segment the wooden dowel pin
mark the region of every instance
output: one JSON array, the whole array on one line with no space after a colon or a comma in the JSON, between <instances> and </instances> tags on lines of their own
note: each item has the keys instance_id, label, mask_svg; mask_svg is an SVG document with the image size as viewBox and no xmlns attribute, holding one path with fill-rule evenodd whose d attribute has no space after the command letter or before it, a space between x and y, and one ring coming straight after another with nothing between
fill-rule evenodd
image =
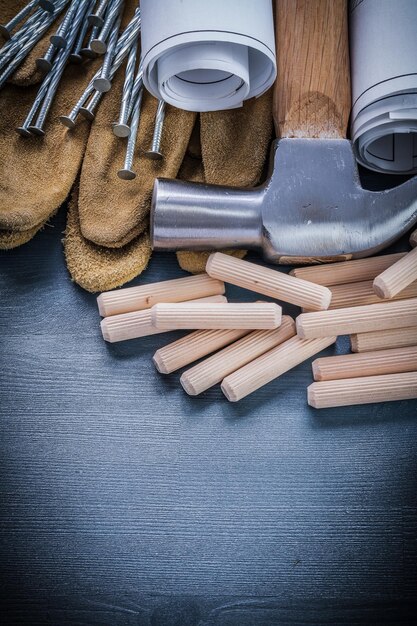
<instances>
[{"instance_id":1,"label":"wooden dowel pin","mask_svg":"<svg viewBox=\"0 0 417 626\"><path fill-rule=\"evenodd\" d=\"M414 346L367 353L352 354L340 355L332 357L322 357L315 360L312 364L313 377L315 381L335 380L349 378L417 371L417 346Z\"/></svg>"},{"instance_id":2,"label":"wooden dowel pin","mask_svg":"<svg viewBox=\"0 0 417 626\"><path fill-rule=\"evenodd\" d=\"M386 300L382 300L374 291L372 281L362 281L364 282L351 283L340 285L331 286L332 299L328 310L348 307L361 306L386 302ZM392 300L400 300L413 298L417 298L417 281L415 281L394 296Z\"/></svg>"},{"instance_id":3,"label":"wooden dowel pin","mask_svg":"<svg viewBox=\"0 0 417 626\"><path fill-rule=\"evenodd\" d=\"M330 303L331 293L329 289L288 275L284 273L221 253L215 253L210 255L206 265L206 272L214 278L287 302L316 311L327 309Z\"/></svg>"},{"instance_id":4,"label":"wooden dowel pin","mask_svg":"<svg viewBox=\"0 0 417 626\"><path fill-rule=\"evenodd\" d=\"M313 282L317 284L328 286L372 280L380 273L392 265L407 253L397 253L388 255L322 265L318 265L307 267L295 268L290 271L290 275Z\"/></svg>"},{"instance_id":5,"label":"wooden dowel pin","mask_svg":"<svg viewBox=\"0 0 417 626\"><path fill-rule=\"evenodd\" d=\"M98 296L97 301L100 315L105 317L113 315L151 308L154 304L161 302L179 302L211 296L224 294L225 287L223 282L212 278L205 273L198 275L122 289L105 292Z\"/></svg>"},{"instance_id":6,"label":"wooden dowel pin","mask_svg":"<svg viewBox=\"0 0 417 626\"><path fill-rule=\"evenodd\" d=\"M151 314L151 309L145 309L143 310L130 312L124 314L114 315L104 318L101 322L101 328L104 339L108 342L112 343L158 334L172 330L168 328L163 330L157 329L152 325ZM227 302L226 296L218 295L196 300L195 303L218 303Z\"/></svg>"},{"instance_id":7,"label":"wooden dowel pin","mask_svg":"<svg viewBox=\"0 0 417 626\"><path fill-rule=\"evenodd\" d=\"M373 286L375 293L381 298L393 298L408 287L415 281L417 281L417 247L411 251L393 265L381 273L374 279Z\"/></svg>"},{"instance_id":8,"label":"wooden dowel pin","mask_svg":"<svg viewBox=\"0 0 417 626\"><path fill-rule=\"evenodd\" d=\"M282 308L277 304L265 302L265 303L214 303L203 304L179 303L157 304L152 309L152 324L161 330L170 329L271 329L276 328L281 324Z\"/></svg>"},{"instance_id":9,"label":"wooden dowel pin","mask_svg":"<svg viewBox=\"0 0 417 626\"><path fill-rule=\"evenodd\" d=\"M351 334L350 339L352 352L359 353L371 351L376 351L393 348L398 348L417 345L417 326L409 327L363 333Z\"/></svg>"},{"instance_id":10,"label":"wooden dowel pin","mask_svg":"<svg viewBox=\"0 0 417 626\"><path fill-rule=\"evenodd\" d=\"M153 357L153 361L157 370L163 374L169 374L198 360L230 344L251 332L249 329L239 329L235 330L197 330L157 350Z\"/></svg>"},{"instance_id":11,"label":"wooden dowel pin","mask_svg":"<svg viewBox=\"0 0 417 626\"><path fill-rule=\"evenodd\" d=\"M299 315L296 321L297 333L301 338L309 339L334 335L341 335L355 333L369 332L417 325L417 298L371 305L345 308L319 312L305 313Z\"/></svg>"},{"instance_id":12,"label":"wooden dowel pin","mask_svg":"<svg viewBox=\"0 0 417 626\"><path fill-rule=\"evenodd\" d=\"M417 371L404 373L382 375L312 383L308 388L308 404L315 408L324 408L401 400L417 399Z\"/></svg>"},{"instance_id":13,"label":"wooden dowel pin","mask_svg":"<svg viewBox=\"0 0 417 626\"><path fill-rule=\"evenodd\" d=\"M214 385L221 382L223 378L252 361L269 350L282 343L295 335L295 322L290 316L283 316L281 325L278 329L266 331L254 331L246 336L183 373L180 380L185 391L190 395L197 395L205 391Z\"/></svg>"},{"instance_id":14,"label":"wooden dowel pin","mask_svg":"<svg viewBox=\"0 0 417 626\"><path fill-rule=\"evenodd\" d=\"M221 386L223 392L229 401L238 401L281 375L332 344L336 342L336 336L310 340L303 340L298 337L294 337L254 360L225 378Z\"/></svg>"}]
</instances>

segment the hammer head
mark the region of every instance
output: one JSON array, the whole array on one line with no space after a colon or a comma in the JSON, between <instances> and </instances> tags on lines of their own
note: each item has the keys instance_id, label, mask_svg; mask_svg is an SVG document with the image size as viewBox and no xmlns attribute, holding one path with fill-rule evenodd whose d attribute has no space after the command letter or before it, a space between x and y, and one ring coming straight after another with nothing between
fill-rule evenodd
<instances>
[{"instance_id":1,"label":"hammer head","mask_svg":"<svg viewBox=\"0 0 417 626\"><path fill-rule=\"evenodd\" d=\"M404 233L417 221L417 176L391 190L375 192L362 189L350 141L342 139L282 139L273 143L270 176L264 185L250 190L159 179L155 182L151 218L151 234L154 250L212 250L230 248L260 248L269 262L279 262L280 257L295 257L332 258L342 255L357 258L370 255L387 246Z\"/></svg>"}]
</instances>

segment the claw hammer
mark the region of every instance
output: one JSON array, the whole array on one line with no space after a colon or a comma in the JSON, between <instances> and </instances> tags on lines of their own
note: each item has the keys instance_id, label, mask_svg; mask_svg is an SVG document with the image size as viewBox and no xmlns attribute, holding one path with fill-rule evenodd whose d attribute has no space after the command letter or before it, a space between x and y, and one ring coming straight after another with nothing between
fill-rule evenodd
<instances>
[{"instance_id":1,"label":"claw hammer","mask_svg":"<svg viewBox=\"0 0 417 626\"><path fill-rule=\"evenodd\" d=\"M391 190L376 192L362 189L351 143L346 137L350 106L350 96L347 0L276 0L276 33L278 76L275 86L273 112L277 138L273 143L269 178L264 184L252 189L235 188L161 179L155 181L151 213L151 237L154 250L207 250L249 248L261 250L269 262L322 260L363 257L376 253L406 232L417 220L417 176Z\"/></svg>"}]
</instances>

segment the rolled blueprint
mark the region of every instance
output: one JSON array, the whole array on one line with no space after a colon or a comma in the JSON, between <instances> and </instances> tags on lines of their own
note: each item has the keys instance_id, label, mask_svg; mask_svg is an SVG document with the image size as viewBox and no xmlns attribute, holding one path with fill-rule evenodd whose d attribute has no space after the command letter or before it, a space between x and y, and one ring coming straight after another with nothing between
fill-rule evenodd
<instances>
[{"instance_id":1,"label":"rolled blueprint","mask_svg":"<svg viewBox=\"0 0 417 626\"><path fill-rule=\"evenodd\" d=\"M142 30L142 52L145 87L156 97L181 109L202 112L229 109L241 106L244 100L264 93L274 82L276 75L276 66L272 0L141 0Z\"/></svg>"},{"instance_id":2,"label":"rolled blueprint","mask_svg":"<svg viewBox=\"0 0 417 626\"><path fill-rule=\"evenodd\" d=\"M385 173L408 174L417 173L417 0L350 0L350 39L352 91L353 105L351 121L351 133L358 161L369 169Z\"/></svg>"}]
</instances>

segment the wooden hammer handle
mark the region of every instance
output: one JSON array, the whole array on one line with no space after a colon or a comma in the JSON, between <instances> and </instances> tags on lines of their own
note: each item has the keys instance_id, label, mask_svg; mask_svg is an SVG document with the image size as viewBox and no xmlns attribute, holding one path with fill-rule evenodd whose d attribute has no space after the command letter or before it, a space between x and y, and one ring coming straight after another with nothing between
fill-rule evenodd
<instances>
[{"instance_id":1,"label":"wooden hammer handle","mask_svg":"<svg viewBox=\"0 0 417 626\"><path fill-rule=\"evenodd\" d=\"M278 71L274 97L274 118L277 137L318 138L336 139L345 138L351 103L348 40L348 13L347 0L276 0L276 36Z\"/></svg>"}]
</instances>

